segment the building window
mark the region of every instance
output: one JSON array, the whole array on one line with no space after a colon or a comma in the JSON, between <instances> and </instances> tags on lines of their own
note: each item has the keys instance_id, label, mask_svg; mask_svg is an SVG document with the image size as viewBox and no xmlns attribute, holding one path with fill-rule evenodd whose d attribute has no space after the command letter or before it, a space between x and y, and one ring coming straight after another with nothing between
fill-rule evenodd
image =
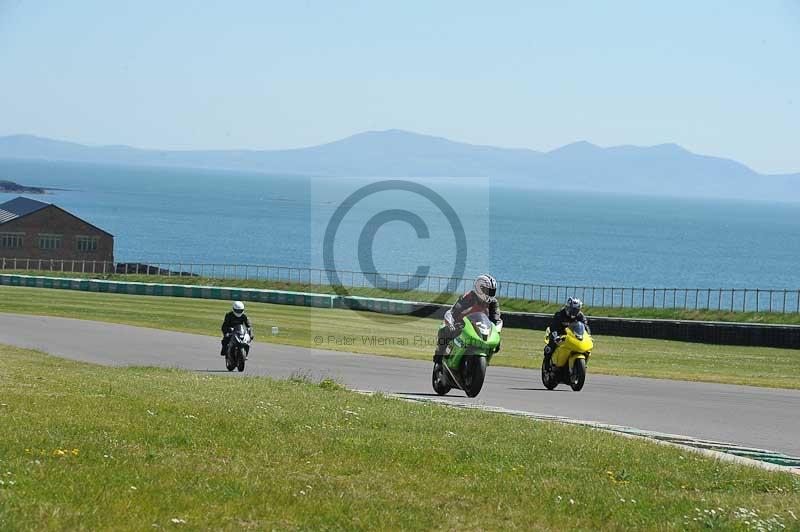
<instances>
[{"instance_id":1,"label":"building window","mask_svg":"<svg viewBox=\"0 0 800 532\"><path fill-rule=\"evenodd\" d=\"M76 239L77 250L80 252L96 252L98 245L98 237L82 236L77 236Z\"/></svg>"},{"instance_id":2,"label":"building window","mask_svg":"<svg viewBox=\"0 0 800 532\"><path fill-rule=\"evenodd\" d=\"M43 250L56 250L61 249L62 239L61 235L47 234L39 234L39 248Z\"/></svg>"},{"instance_id":3,"label":"building window","mask_svg":"<svg viewBox=\"0 0 800 532\"><path fill-rule=\"evenodd\" d=\"M23 237L24 233L0 233L0 248L5 249L17 249L22 248L23 244Z\"/></svg>"}]
</instances>

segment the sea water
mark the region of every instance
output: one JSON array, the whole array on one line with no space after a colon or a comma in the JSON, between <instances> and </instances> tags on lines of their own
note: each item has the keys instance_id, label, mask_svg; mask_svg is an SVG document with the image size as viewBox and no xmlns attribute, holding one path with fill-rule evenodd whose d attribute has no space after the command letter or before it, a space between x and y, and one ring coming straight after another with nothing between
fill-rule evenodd
<instances>
[{"instance_id":1,"label":"sea water","mask_svg":"<svg viewBox=\"0 0 800 532\"><path fill-rule=\"evenodd\" d=\"M438 179L427 184L455 210L467 236L466 277L488 270L500 279L549 284L660 287L719 287L800 288L800 208L799 204L697 199L660 198L544 191L501 185L502 180ZM380 181L269 175L211 170L128 167L56 162L1 160L0 177L23 184L64 189L33 198L56 204L114 234L117 261L236 263L323 267L322 241L331 218L344 199L364 185ZM451 223L429 199L404 192L389 192L364 200L346 214L336 233L335 268L362 270L357 246L368 220L383 209L414 212L429 228L428 237L421 237L409 223L395 220L378 227L369 251L377 271L408 273L425 264L433 274L449 275L454 269L456 250ZM0 194L0 203L17 195Z\"/></svg>"}]
</instances>

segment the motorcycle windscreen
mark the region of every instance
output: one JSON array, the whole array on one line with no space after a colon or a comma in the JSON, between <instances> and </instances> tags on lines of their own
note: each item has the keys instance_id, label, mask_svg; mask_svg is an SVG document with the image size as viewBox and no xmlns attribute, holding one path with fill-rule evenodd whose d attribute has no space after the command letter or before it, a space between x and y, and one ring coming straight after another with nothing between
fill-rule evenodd
<instances>
[{"instance_id":1,"label":"motorcycle windscreen","mask_svg":"<svg viewBox=\"0 0 800 532\"><path fill-rule=\"evenodd\" d=\"M235 327L235 328L234 332L236 336L242 337L244 336L246 332L246 328L244 324L240 324Z\"/></svg>"},{"instance_id":2,"label":"motorcycle windscreen","mask_svg":"<svg viewBox=\"0 0 800 532\"><path fill-rule=\"evenodd\" d=\"M492 323L486 314L481 312L475 312L467 316L467 317L476 332L480 335L483 340L487 339L492 330Z\"/></svg>"},{"instance_id":3,"label":"motorcycle windscreen","mask_svg":"<svg viewBox=\"0 0 800 532\"><path fill-rule=\"evenodd\" d=\"M570 326L570 328L578 340L583 340L584 335L586 331L586 328L583 322L573 322Z\"/></svg>"}]
</instances>

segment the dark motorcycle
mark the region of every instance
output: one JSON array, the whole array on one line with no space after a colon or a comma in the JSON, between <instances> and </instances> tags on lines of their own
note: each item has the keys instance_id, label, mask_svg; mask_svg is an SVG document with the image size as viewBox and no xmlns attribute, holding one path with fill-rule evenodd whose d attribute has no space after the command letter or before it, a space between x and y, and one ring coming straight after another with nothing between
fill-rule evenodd
<instances>
[{"instance_id":1,"label":"dark motorcycle","mask_svg":"<svg viewBox=\"0 0 800 532\"><path fill-rule=\"evenodd\" d=\"M231 331L225 354L226 364L227 371L232 371L237 368L239 372L243 372L245 367L245 362L249 353L250 345L252 338L250 333L247 329L244 324L240 324Z\"/></svg>"}]
</instances>

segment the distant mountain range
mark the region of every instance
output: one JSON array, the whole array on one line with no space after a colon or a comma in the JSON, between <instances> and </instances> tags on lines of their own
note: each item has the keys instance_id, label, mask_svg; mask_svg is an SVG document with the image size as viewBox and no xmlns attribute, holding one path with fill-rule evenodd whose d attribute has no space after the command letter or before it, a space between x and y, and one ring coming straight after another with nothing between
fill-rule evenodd
<instances>
[{"instance_id":1,"label":"distant mountain range","mask_svg":"<svg viewBox=\"0 0 800 532\"><path fill-rule=\"evenodd\" d=\"M52 160L92 163L233 170L281 174L333 177L487 177L498 183L556 190L583 190L693 197L710 197L800 200L800 173L788 175L763 175L736 161L693 153L673 143L644 147L626 145L604 148L585 142L576 142L548 152L475 145L399 130L362 132L338 141L311 147L283 150L146 150L123 146L91 146L26 135L0 136L0 158Z\"/></svg>"}]
</instances>

